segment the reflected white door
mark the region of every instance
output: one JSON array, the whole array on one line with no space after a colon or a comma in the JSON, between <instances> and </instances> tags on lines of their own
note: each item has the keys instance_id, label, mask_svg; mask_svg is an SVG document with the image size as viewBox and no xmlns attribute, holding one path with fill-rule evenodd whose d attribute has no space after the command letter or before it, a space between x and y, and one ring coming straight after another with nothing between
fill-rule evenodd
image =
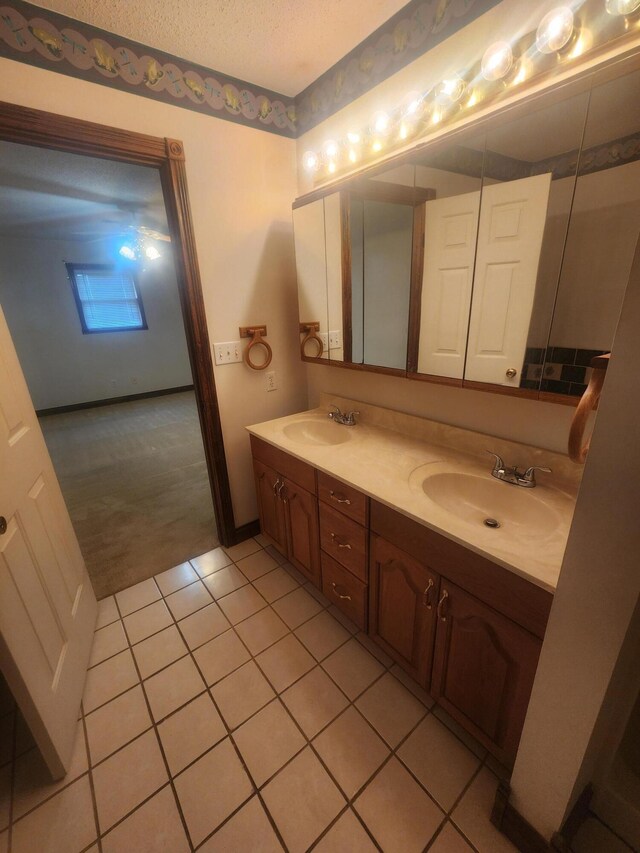
<instances>
[{"instance_id":1,"label":"reflected white door","mask_svg":"<svg viewBox=\"0 0 640 853\"><path fill-rule=\"evenodd\" d=\"M548 204L551 173L483 187L477 249L465 379L519 387L536 287L537 275Z\"/></svg>"},{"instance_id":2,"label":"reflected white door","mask_svg":"<svg viewBox=\"0 0 640 853\"><path fill-rule=\"evenodd\" d=\"M480 191L426 202L424 263L418 360L418 372L462 379L470 309L480 198Z\"/></svg>"},{"instance_id":3,"label":"reflected white door","mask_svg":"<svg viewBox=\"0 0 640 853\"><path fill-rule=\"evenodd\" d=\"M4 317L0 307L0 515L3 519L0 526L0 605L0 666L55 779L63 776L69 766L97 612L96 600Z\"/></svg>"}]
</instances>

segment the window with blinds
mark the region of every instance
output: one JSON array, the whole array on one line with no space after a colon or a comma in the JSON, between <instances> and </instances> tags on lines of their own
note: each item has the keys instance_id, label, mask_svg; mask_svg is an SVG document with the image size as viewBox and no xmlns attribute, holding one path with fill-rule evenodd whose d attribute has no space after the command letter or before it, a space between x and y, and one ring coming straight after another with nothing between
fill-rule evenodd
<instances>
[{"instance_id":1,"label":"window with blinds","mask_svg":"<svg viewBox=\"0 0 640 853\"><path fill-rule=\"evenodd\" d=\"M83 333L110 332L147 329L143 306L134 276L129 270L107 265L66 263L81 322Z\"/></svg>"}]
</instances>

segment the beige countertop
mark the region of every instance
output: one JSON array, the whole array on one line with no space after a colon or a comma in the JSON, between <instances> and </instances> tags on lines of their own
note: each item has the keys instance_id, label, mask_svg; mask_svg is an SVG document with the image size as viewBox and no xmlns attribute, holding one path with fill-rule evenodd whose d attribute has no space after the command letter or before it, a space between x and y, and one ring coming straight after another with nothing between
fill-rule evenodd
<instances>
[{"instance_id":1,"label":"beige countertop","mask_svg":"<svg viewBox=\"0 0 640 853\"><path fill-rule=\"evenodd\" d=\"M369 495L374 499L486 557L551 592L555 590L570 527L581 469L561 454L532 447L332 395L323 395L319 408L247 427L251 434ZM501 482L490 476L493 462L486 449L500 454L507 465L544 465L554 469L552 474L537 474L538 484L533 490ZM500 522L500 529L490 529L483 524L484 503L480 512L472 494L469 502L455 493L457 481L490 496L487 507ZM332 423L326 416L332 402L344 411L360 410L355 428ZM440 483L448 487L448 496L428 497L422 485L426 475L440 475ZM313 439L315 428L323 431L332 442L334 428L341 443L321 444ZM465 475L456 480L452 475Z\"/></svg>"}]
</instances>

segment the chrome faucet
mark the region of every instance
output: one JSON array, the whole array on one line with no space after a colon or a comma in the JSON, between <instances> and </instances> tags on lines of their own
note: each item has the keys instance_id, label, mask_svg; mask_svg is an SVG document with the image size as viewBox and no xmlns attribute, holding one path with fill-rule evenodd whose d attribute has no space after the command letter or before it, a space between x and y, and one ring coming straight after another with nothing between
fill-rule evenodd
<instances>
[{"instance_id":1,"label":"chrome faucet","mask_svg":"<svg viewBox=\"0 0 640 853\"><path fill-rule=\"evenodd\" d=\"M532 488L536 486L535 471L538 470L548 473L553 473L551 468L539 466L532 466L521 472L517 466L506 466L501 457L497 454L487 450L495 459L495 463L491 473L493 477L507 483L516 485L527 488Z\"/></svg>"},{"instance_id":2,"label":"chrome faucet","mask_svg":"<svg viewBox=\"0 0 640 853\"><path fill-rule=\"evenodd\" d=\"M356 411L351 411L347 413L342 413L340 408L331 403L331 407L334 411L328 412L328 417L337 423L348 426L356 426L355 415L360 415L360 412Z\"/></svg>"}]
</instances>

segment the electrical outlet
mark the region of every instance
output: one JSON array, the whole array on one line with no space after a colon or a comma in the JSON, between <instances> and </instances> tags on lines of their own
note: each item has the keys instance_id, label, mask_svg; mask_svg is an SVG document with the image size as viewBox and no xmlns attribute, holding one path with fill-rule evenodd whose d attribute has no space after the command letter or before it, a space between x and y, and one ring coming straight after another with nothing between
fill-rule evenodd
<instances>
[{"instance_id":1,"label":"electrical outlet","mask_svg":"<svg viewBox=\"0 0 640 853\"><path fill-rule=\"evenodd\" d=\"M219 365L242 361L242 356L241 341L231 341L233 342L214 343L213 347L215 364Z\"/></svg>"},{"instance_id":2,"label":"electrical outlet","mask_svg":"<svg viewBox=\"0 0 640 853\"><path fill-rule=\"evenodd\" d=\"M338 329L334 331L329 331L329 349L338 349L342 347L341 338L341 333Z\"/></svg>"},{"instance_id":3,"label":"electrical outlet","mask_svg":"<svg viewBox=\"0 0 640 853\"><path fill-rule=\"evenodd\" d=\"M277 390L277 386L276 375L275 371L271 371L266 373L266 388L267 392Z\"/></svg>"}]
</instances>

